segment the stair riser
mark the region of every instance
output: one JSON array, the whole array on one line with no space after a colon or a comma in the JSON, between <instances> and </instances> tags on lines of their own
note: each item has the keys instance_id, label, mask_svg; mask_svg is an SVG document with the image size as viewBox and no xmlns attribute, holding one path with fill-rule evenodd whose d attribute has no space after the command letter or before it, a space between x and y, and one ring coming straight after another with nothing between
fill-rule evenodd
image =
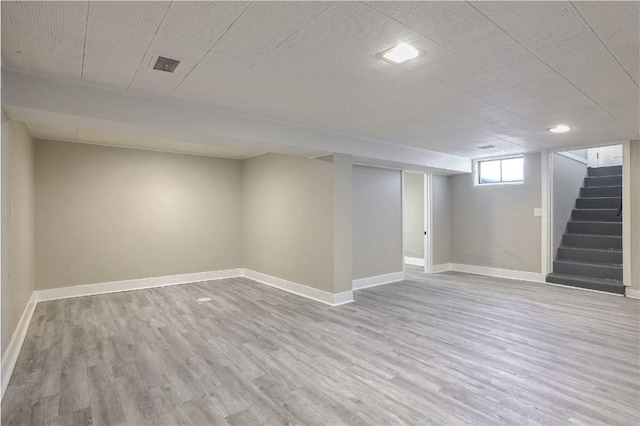
<instances>
[{"instance_id":1,"label":"stair riser","mask_svg":"<svg viewBox=\"0 0 640 426\"><path fill-rule=\"evenodd\" d=\"M622 197L622 186L614 186L612 187L584 187L580 189L580 193L581 197L585 198L594 197Z\"/></svg>"},{"instance_id":2,"label":"stair riser","mask_svg":"<svg viewBox=\"0 0 640 426\"><path fill-rule=\"evenodd\" d=\"M578 234L602 235L621 236L622 234L622 223L596 223L576 221L570 221L567 225L567 230L569 233Z\"/></svg>"},{"instance_id":3,"label":"stair riser","mask_svg":"<svg viewBox=\"0 0 640 426\"><path fill-rule=\"evenodd\" d=\"M565 234L563 237L562 244L569 247L571 247L605 249L622 249L622 238L613 236L602 236L580 235Z\"/></svg>"},{"instance_id":4,"label":"stair riser","mask_svg":"<svg viewBox=\"0 0 640 426\"><path fill-rule=\"evenodd\" d=\"M589 277L615 279L622 280L622 268L615 268L605 267L598 265L594 265L571 263L554 262L554 267L553 271L557 273L573 275L579 275Z\"/></svg>"},{"instance_id":5,"label":"stair riser","mask_svg":"<svg viewBox=\"0 0 640 426\"><path fill-rule=\"evenodd\" d=\"M597 283L593 283L576 280L572 279L568 279L557 277L549 276L547 278L547 282L566 285L576 287L619 294L624 294L624 287L622 286L609 285Z\"/></svg>"},{"instance_id":6,"label":"stair riser","mask_svg":"<svg viewBox=\"0 0 640 426\"><path fill-rule=\"evenodd\" d=\"M584 180L584 186L588 187L609 186L613 186L622 185L622 176L604 176L602 177L586 177Z\"/></svg>"},{"instance_id":7,"label":"stair riser","mask_svg":"<svg viewBox=\"0 0 640 426\"><path fill-rule=\"evenodd\" d=\"M576 208L581 209L600 209L613 208L618 209L620 205L621 201L621 197L616 198L605 198L601 199L597 198L578 198L576 201Z\"/></svg>"},{"instance_id":8,"label":"stair riser","mask_svg":"<svg viewBox=\"0 0 640 426\"><path fill-rule=\"evenodd\" d=\"M593 262L617 264L622 264L622 252L607 252L584 249L574 249L567 247L560 247L558 250L558 260L564 260L584 262Z\"/></svg>"},{"instance_id":9,"label":"stair riser","mask_svg":"<svg viewBox=\"0 0 640 426\"><path fill-rule=\"evenodd\" d=\"M586 209L584 210L573 210L572 219L576 221L594 221L617 222L621 222L621 216L622 215L618 216L618 209L602 210L592 210Z\"/></svg>"},{"instance_id":10,"label":"stair riser","mask_svg":"<svg viewBox=\"0 0 640 426\"><path fill-rule=\"evenodd\" d=\"M622 175L622 166L608 166L610 167L588 168L588 176L603 176Z\"/></svg>"}]
</instances>

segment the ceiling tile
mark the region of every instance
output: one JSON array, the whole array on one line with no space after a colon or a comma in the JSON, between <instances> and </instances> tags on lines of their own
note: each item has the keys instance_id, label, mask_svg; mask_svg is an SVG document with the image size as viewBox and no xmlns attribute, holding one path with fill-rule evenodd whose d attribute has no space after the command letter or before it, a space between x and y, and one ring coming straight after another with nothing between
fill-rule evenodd
<instances>
[{"instance_id":1,"label":"ceiling tile","mask_svg":"<svg viewBox=\"0 0 640 426\"><path fill-rule=\"evenodd\" d=\"M65 2L59 5L57 2L43 2L11 1L6 3L11 19L29 23L58 32L63 32L80 38L84 38L86 29L87 15L64 5L73 2Z\"/></svg>"},{"instance_id":2,"label":"ceiling tile","mask_svg":"<svg viewBox=\"0 0 640 426\"><path fill-rule=\"evenodd\" d=\"M93 16L118 23L127 26L136 31L148 33L155 33L167 12L167 8L155 3L146 1L91 1L89 4L89 14Z\"/></svg>"},{"instance_id":3,"label":"ceiling tile","mask_svg":"<svg viewBox=\"0 0 640 426\"><path fill-rule=\"evenodd\" d=\"M82 54L84 43L84 39L75 37L67 33L57 32L47 28L18 21L14 21L15 25L17 38L20 46L33 46L56 50L64 50L76 54Z\"/></svg>"},{"instance_id":4,"label":"ceiling tile","mask_svg":"<svg viewBox=\"0 0 640 426\"><path fill-rule=\"evenodd\" d=\"M7 66L11 68L24 68L25 66L24 62L10 18L5 3L7 2L2 2L1 7L2 5L1 23L0 27L1 31L0 38L2 41L2 52L3 66Z\"/></svg>"},{"instance_id":5,"label":"ceiling tile","mask_svg":"<svg viewBox=\"0 0 640 426\"><path fill-rule=\"evenodd\" d=\"M200 19L195 16L176 8L170 8L157 32L157 36L161 37L168 40L178 41L185 45L190 45L207 50L211 48L214 44L222 35L226 31L227 27L214 21L209 21Z\"/></svg>"},{"instance_id":6,"label":"ceiling tile","mask_svg":"<svg viewBox=\"0 0 640 426\"><path fill-rule=\"evenodd\" d=\"M220 26L226 28L230 27L233 22L238 18L251 3L239 1L176 1L171 4L171 9L186 13L197 19L211 23L212 26Z\"/></svg>"},{"instance_id":7,"label":"ceiling tile","mask_svg":"<svg viewBox=\"0 0 640 426\"><path fill-rule=\"evenodd\" d=\"M126 90L134 77L140 65L144 55L120 49L94 42L88 42L85 51L82 80L96 83L107 86L120 88Z\"/></svg>"},{"instance_id":8,"label":"ceiling tile","mask_svg":"<svg viewBox=\"0 0 640 426\"><path fill-rule=\"evenodd\" d=\"M87 40L111 46L117 48L143 54L146 52L153 38L153 34L135 30L128 26L105 20L93 16L89 16L87 24Z\"/></svg>"},{"instance_id":9,"label":"ceiling tile","mask_svg":"<svg viewBox=\"0 0 640 426\"><path fill-rule=\"evenodd\" d=\"M24 46L22 51L25 63L28 69L35 72L44 73L57 77L66 78L73 80L80 80L82 68L82 53L77 54L67 51L54 51L50 49L32 46Z\"/></svg>"},{"instance_id":10,"label":"ceiling tile","mask_svg":"<svg viewBox=\"0 0 640 426\"><path fill-rule=\"evenodd\" d=\"M313 22L313 25L330 32L344 39L350 39L358 36L365 32L370 28L380 24L388 19L388 17L363 3L357 2L335 2L318 16Z\"/></svg>"},{"instance_id":11,"label":"ceiling tile","mask_svg":"<svg viewBox=\"0 0 640 426\"><path fill-rule=\"evenodd\" d=\"M612 53L637 85L640 77L640 65L639 61L640 41L638 35L640 31L640 9L637 2L577 2L572 3L599 38Z\"/></svg>"}]
</instances>

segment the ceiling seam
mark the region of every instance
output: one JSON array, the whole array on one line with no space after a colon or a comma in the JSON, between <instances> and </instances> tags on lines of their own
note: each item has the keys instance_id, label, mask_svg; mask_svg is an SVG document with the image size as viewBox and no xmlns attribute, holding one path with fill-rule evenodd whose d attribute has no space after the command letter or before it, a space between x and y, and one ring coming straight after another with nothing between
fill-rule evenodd
<instances>
[{"instance_id":1,"label":"ceiling seam","mask_svg":"<svg viewBox=\"0 0 640 426\"><path fill-rule=\"evenodd\" d=\"M634 134L638 134L623 122L621 121L609 111L606 109L566 77L540 58L533 52L525 46L518 40L490 18L481 11L474 6L470 1L465 2L476 10L492 23L506 34L519 45L532 55L551 69L557 74L579 91L596 105L603 111L607 113L611 117Z\"/></svg>"},{"instance_id":2,"label":"ceiling seam","mask_svg":"<svg viewBox=\"0 0 640 426\"><path fill-rule=\"evenodd\" d=\"M204 59L216 46L233 26L245 13L249 9L248 5L243 11L230 25L216 41L200 60L198 61L173 90L171 93L173 94L180 86L191 73ZM304 24L300 27L292 34L267 53L264 57L266 57L272 53L285 42L291 38L303 28L308 25L322 13L330 7L335 2L327 2L327 6L311 18L308 22ZM258 65L259 61L258 63L254 64L246 70L248 71Z\"/></svg>"},{"instance_id":3,"label":"ceiling seam","mask_svg":"<svg viewBox=\"0 0 640 426\"><path fill-rule=\"evenodd\" d=\"M604 41L600 37L590 24L575 5L574 2L570 2L570 3L576 12L584 22L589 28L598 40L618 64L627 75L629 76L636 86L640 88L637 81L634 78L626 69L619 60L616 55L612 52Z\"/></svg>"},{"instance_id":4,"label":"ceiling seam","mask_svg":"<svg viewBox=\"0 0 640 426\"><path fill-rule=\"evenodd\" d=\"M85 23L85 30L83 42L83 51L81 69L80 80L84 80L84 69L86 53L87 44L88 26L88 20L89 16L88 5L87 6L87 11Z\"/></svg>"},{"instance_id":5,"label":"ceiling seam","mask_svg":"<svg viewBox=\"0 0 640 426\"><path fill-rule=\"evenodd\" d=\"M246 12L249 8L248 4L237 17L233 21L223 32L213 44L199 60L193 65L189 71L176 86L171 92L173 95L175 92L185 80L193 71L206 57L235 24Z\"/></svg>"},{"instance_id":6,"label":"ceiling seam","mask_svg":"<svg viewBox=\"0 0 640 426\"><path fill-rule=\"evenodd\" d=\"M154 36L149 43L136 70L133 76L126 89L126 92L130 90L132 85L141 69L142 65L145 61L147 55L152 44L153 44L153 40L157 34L165 19L170 9L174 2L171 2L169 6L165 10L163 17L156 29L155 28Z\"/></svg>"}]
</instances>

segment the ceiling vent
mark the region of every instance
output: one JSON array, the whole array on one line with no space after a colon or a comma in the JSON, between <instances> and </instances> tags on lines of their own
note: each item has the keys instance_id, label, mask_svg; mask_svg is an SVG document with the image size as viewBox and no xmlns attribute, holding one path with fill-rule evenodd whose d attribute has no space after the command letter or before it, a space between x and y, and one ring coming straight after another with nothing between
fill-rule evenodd
<instances>
[{"instance_id":1,"label":"ceiling vent","mask_svg":"<svg viewBox=\"0 0 640 426\"><path fill-rule=\"evenodd\" d=\"M494 148L497 146L495 145L490 144L488 145L478 146L478 149L483 150Z\"/></svg>"},{"instance_id":2,"label":"ceiling vent","mask_svg":"<svg viewBox=\"0 0 640 426\"><path fill-rule=\"evenodd\" d=\"M165 57L159 55L153 67L154 70L158 70L166 72L173 73L176 69L180 61L178 60Z\"/></svg>"}]
</instances>

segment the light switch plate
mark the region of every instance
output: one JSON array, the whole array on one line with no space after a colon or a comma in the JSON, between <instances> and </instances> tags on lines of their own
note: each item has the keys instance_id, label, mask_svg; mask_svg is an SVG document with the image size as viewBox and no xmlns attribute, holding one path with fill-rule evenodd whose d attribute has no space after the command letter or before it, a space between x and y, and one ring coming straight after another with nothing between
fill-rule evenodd
<instances>
[{"instance_id":1,"label":"light switch plate","mask_svg":"<svg viewBox=\"0 0 640 426\"><path fill-rule=\"evenodd\" d=\"M540 208L534 208L534 216L539 217L543 216L542 215L542 209Z\"/></svg>"}]
</instances>

